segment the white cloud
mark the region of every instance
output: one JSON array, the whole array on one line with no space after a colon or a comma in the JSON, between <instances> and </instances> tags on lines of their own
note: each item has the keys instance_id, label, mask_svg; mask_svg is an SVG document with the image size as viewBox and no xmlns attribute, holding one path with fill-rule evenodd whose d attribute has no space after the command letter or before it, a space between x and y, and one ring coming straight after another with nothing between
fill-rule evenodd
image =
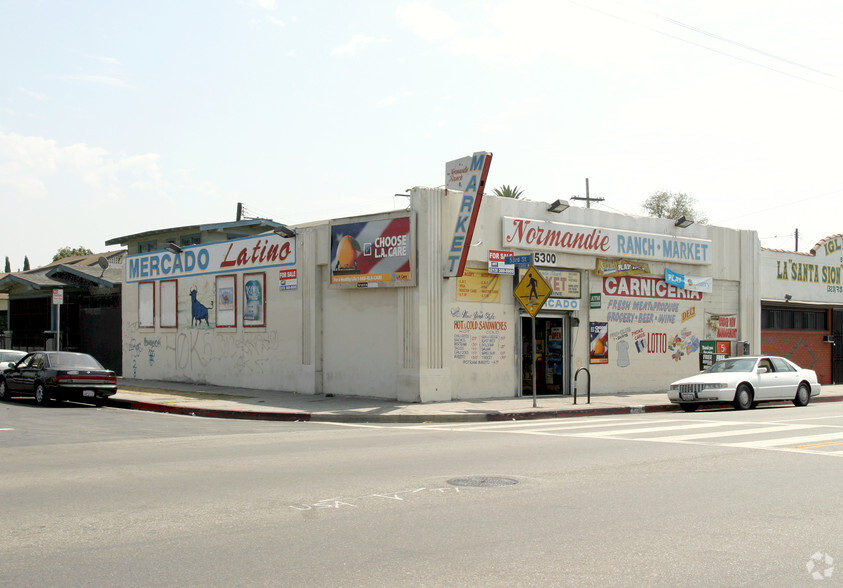
<instances>
[{"instance_id":1,"label":"white cloud","mask_svg":"<svg viewBox=\"0 0 843 588\"><path fill-rule=\"evenodd\" d=\"M379 101L378 100L377 106L380 107L389 106L394 104L405 98L410 97L411 93L406 91L396 95L392 95L385 97Z\"/></svg>"},{"instance_id":2,"label":"white cloud","mask_svg":"<svg viewBox=\"0 0 843 588\"><path fill-rule=\"evenodd\" d=\"M113 76L97 75L66 75L59 78L65 81L78 81L88 83L92 83L105 85L113 87L124 88L133 88L133 86L127 82L119 78Z\"/></svg>"},{"instance_id":3,"label":"white cloud","mask_svg":"<svg viewBox=\"0 0 843 588\"><path fill-rule=\"evenodd\" d=\"M359 48L375 43L381 43L386 42L386 39L380 38L376 38L358 34L353 36L353 37L349 43L335 47L330 54L339 56L350 55L354 55Z\"/></svg>"},{"instance_id":4,"label":"white cloud","mask_svg":"<svg viewBox=\"0 0 843 588\"><path fill-rule=\"evenodd\" d=\"M60 148L55 141L37 137L29 137L0 131L0 186L8 186L16 197L42 199L51 197L47 182L56 177L76 178L95 199L112 199L126 197L135 192L158 193L162 190L162 175L158 163L159 156L153 153L137 155L114 155L101 148L78 144Z\"/></svg>"},{"instance_id":5,"label":"white cloud","mask_svg":"<svg viewBox=\"0 0 843 588\"><path fill-rule=\"evenodd\" d=\"M435 40L453 37L459 30L460 26L447 13L424 2L411 2L397 8L398 19L405 25L411 28L416 35L424 39Z\"/></svg>"}]
</instances>

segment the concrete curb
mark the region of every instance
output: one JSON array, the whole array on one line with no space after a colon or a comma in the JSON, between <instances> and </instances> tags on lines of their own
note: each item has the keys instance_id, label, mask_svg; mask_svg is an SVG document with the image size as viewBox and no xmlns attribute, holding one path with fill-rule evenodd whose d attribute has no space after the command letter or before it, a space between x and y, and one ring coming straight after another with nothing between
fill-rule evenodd
<instances>
[{"instance_id":1,"label":"concrete curb","mask_svg":"<svg viewBox=\"0 0 843 588\"><path fill-rule=\"evenodd\" d=\"M255 411L231 409L219 409L172 405L150 402L109 398L105 405L116 408L210 418L269 421L303 422L372 423L447 423L470 422L492 422L597 416L636 414L681 411L680 406L671 403L660 405L637 405L610 407L506 412L498 412L463 414L353 414L311 413L281 410L271 411ZM811 399L811 403L837 402L843 401L843 396L819 396ZM701 409L723 408L725 405L701 405ZM781 404L787 406L788 402L775 403L771 401L770 405Z\"/></svg>"},{"instance_id":2,"label":"concrete curb","mask_svg":"<svg viewBox=\"0 0 843 588\"><path fill-rule=\"evenodd\" d=\"M213 409L184 406L176 406L147 402L116 399L109 399L105 405L116 408L183 415L210 418L215 418L249 420L278 421L311 421L311 414L298 412L270 411L252 411Z\"/></svg>"}]
</instances>

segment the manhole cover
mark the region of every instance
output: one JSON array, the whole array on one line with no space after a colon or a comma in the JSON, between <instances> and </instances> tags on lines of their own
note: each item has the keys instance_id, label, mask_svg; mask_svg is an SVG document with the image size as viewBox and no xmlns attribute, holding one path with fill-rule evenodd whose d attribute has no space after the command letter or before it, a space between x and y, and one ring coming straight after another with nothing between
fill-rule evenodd
<instances>
[{"instance_id":1,"label":"manhole cover","mask_svg":"<svg viewBox=\"0 0 843 588\"><path fill-rule=\"evenodd\" d=\"M447 481L447 483L454 486L463 487L498 487L509 486L518 484L517 480L511 478L499 477L477 476L471 476L473 477L455 478Z\"/></svg>"}]
</instances>

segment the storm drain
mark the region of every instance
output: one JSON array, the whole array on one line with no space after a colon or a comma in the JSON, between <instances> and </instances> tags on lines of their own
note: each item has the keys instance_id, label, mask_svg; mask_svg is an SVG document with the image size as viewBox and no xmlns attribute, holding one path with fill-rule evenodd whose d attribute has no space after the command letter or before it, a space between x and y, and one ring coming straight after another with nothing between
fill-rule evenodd
<instances>
[{"instance_id":1,"label":"storm drain","mask_svg":"<svg viewBox=\"0 0 843 588\"><path fill-rule=\"evenodd\" d=\"M472 477L455 478L447 481L448 484L459 487L501 487L519 484L517 480L511 478L482 476L470 476Z\"/></svg>"}]
</instances>

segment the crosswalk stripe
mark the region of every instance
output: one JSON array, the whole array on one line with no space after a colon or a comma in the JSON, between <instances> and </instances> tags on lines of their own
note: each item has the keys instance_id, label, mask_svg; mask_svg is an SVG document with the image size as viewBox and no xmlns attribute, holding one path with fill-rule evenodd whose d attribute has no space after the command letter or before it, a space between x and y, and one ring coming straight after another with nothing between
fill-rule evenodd
<instances>
[{"instance_id":1,"label":"crosswalk stripe","mask_svg":"<svg viewBox=\"0 0 843 588\"><path fill-rule=\"evenodd\" d=\"M732 447L751 447L758 448L765 447L786 446L803 444L835 439L843 439L843 431L839 431L835 433L796 437L783 437L774 439L762 440L739 443L729 443L723 444Z\"/></svg>"},{"instance_id":2,"label":"crosswalk stripe","mask_svg":"<svg viewBox=\"0 0 843 588\"><path fill-rule=\"evenodd\" d=\"M704 423L686 423L678 425L666 427L662 426L627 429L621 429L609 432L577 433L576 436L583 437L594 437L615 436L676 430L682 430L730 426L732 423L724 422L708 422Z\"/></svg>"},{"instance_id":3,"label":"crosswalk stripe","mask_svg":"<svg viewBox=\"0 0 843 588\"><path fill-rule=\"evenodd\" d=\"M760 433L770 433L797 430L797 429L814 428L814 425L779 425L777 426L764 427L753 429L748 429L725 431L724 430L706 433L700 433L685 435L664 436L654 440L668 442L677 442L706 439L748 435Z\"/></svg>"}]
</instances>

